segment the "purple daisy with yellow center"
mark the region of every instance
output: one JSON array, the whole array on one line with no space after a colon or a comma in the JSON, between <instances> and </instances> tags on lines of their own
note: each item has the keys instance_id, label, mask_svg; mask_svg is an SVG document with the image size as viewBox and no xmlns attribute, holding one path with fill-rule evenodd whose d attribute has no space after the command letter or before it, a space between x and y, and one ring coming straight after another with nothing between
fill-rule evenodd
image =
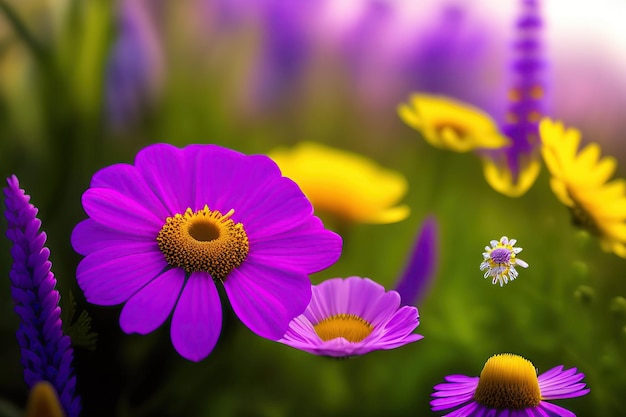
<instances>
[{"instance_id":1,"label":"purple daisy with yellow center","mask_svg":"<svg viewBox=\"0 0 626 417\"><path fill-rule=\"evenodd\" d=\"M483 278L492 277L492 284L499 282L501 287L505 284L516 279L519 274L514 266L519 266L525 268L529 267L527 263L521 259L517 258L517 254L521 252L523 248L513 246L517 243L517 239L508 239L505 235L498 241L494 240L490 241L491 247L486 246L483 255L483 261L480 265L480 270L486 270Z\"/></svg>"},{"instance_id":2,"label":"purple daisy with yellow center","mask_svg":"<svg viewBox=\"0 0 626 417\"><path fill-rule=\"evenodd\" d=\"M283 176L275 163L264 155L246 155L214 145L191 145L181 149L165 144L155 144L140 150L133 164L118 164L107 167L96 173L82 199L83 206L89 218L78 224L72 233L72 245L77 252L85 256L78 266L77 280L88 302L108 306L125 303L120 315L120 327L127 333L147 334L160 327L171 314L171 339L174 347L185 358L196 361L205 358L215 346L221 329L222 311L216 283L221 283L236 315L253 333L276 341L285 333L291 320L303 312L311 299L311 284L308 276L333 264L341 254L341 237L325 229L321 221L313 215L313 208L298 186Z\"/></svg>"},{"instance_id":3,"label":"purple daisy with yellow center","mask_svg":"<svg viewBox=\"0 0 626 417\"><path fill-rule=\"evenodd\" d=\"M585 375L574 368L564 370L563 366L557 366L538 376L533 363L518 355L507 353L492 356L486 363L479 378L462 375L450 375L445 377L445 382L434 386L433 399L430 404L433 411L454 410L443 417L475 417L479 416L502 417L575 417L575 413L547 401L551 400L577 397L585 395L590 391L582 381Z\"/></svg>"},{"instance_id":4,"label":"purple daisy with yellow center","mask_svg":"<svg viewBox=\"0 0 626 417\"><path fill-rule=\"evenodd\" d=\"M313 354L335 357L346 357L365 354L372 351L391 349L422 339L422 335L412 333L419 324L418 309L412 306L401 306L400 295L395 291L385 291L384 287L370 279L353 276L345 279L339 278L330 279L312 287L312 299L305 312L293 320L284 336L279 342Z\"/></svg>"}]
</instances>

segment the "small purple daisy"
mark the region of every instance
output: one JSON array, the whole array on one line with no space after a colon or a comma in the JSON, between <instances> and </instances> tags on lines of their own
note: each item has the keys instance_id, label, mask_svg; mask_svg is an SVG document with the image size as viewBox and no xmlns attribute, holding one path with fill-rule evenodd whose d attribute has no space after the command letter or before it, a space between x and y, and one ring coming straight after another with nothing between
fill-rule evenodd
<instances>
[{"instance_id":1,"label":"small purple daisy","mask_svg":"<svg viewBox=\"0 0 626 417\"><path fill-rule=\"evenodd\" d=\"M313 354L335 357L346 357L365 354L375 350L393 349L421 339L422 335L412 333L419 324L418 309L412 306L400 306L400 295L395 291L386 292L383 286L369 279L354 276L345 279L339 278L330 279L312 287L312 299L305 312L292 321L287 332L279 342Z\"/></svg>"},{"instance_id":2,"label":"small purple daisy","mask_svg":"<svg viewBox=\"0 0 626 417\"><path fill-rule=\"evenodd\" d=\"M576 368L564 370L562 364L538 376L533 363L518 355L507 353L492 356L486 363L479 378L462 375L449 375L444 378L446 382L434 386L433 399L430 404L433 411L455 409L443 417L476 417L480 416L503 417L575 417L575 414L546 400L571 398L585 395L590 391L582 381L584 374L577 372Z\"/></svg>"},{"instance_id":3,"label":"small purple daisy","mask_svg":"<svg viewBox=\"0 0 626 417\"><path fill-rule=\"evenodd\" d=\"M278 167L270 158L262 155L249 156L214 145L191 145L181 149L165 144L154 144L137 153L134 165L118 164L104 168L93 176L90 188L83 194L82 203L89 218L78 224L72 233L72 245L77 252L86 256L78 266L77 280L89 303L107 306L125 303L120 316L120 327L127 333L147 334L162 325L172 312L171 337L175 349L185 358L196 361L205 358L215 346L221 329L222 312L216 282L221 282L236 314L245 325L262 337L277 340L283 336L291 320L304 311L311 298L311 284L308 276L333 264L341 254L341 237L325 229L321 221L313 215L313 208L298 186L291 180L282 176Z\"/></svg>"},{"instance_id":4,"label":"small purple daisy","mask_svg":"<svg viewBox=\"0 0 626 417\"><path fill-rule=\"evenodd\" d=\"M527 268L529 264L515 256L522 251L522 248L514 246L517 241L514 239L509 240L505 235L499 241L493 240L490 243L492 247L486 246L483 255L484 259L480 266L480 270L486 270L483 278L493 277L492 284L499 282L501 287L505 284L517 278L518 273L514 266Z\"/></svg>"}]
</instances>

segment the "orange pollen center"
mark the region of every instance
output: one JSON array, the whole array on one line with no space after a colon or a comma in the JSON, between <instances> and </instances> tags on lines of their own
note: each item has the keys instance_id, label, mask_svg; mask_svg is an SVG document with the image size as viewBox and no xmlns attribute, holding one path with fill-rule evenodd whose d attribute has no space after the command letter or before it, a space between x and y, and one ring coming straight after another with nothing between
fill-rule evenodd
<instances>
[{"instance_id":1,"label":"orange pollen center","mask_svg":"<svg viewBox=\"0 0 626 417\"><path fill-rule=\"evenodd\" d=\"M522 409L538 406L541 401L541 395L536 370L531 362L518 355L510 354L499 354L491 357L486 363L482 371L474 396L475 401L487 407L497 409Z\"/></svg>"},{"instance_id":2,"label":"orange pollen center","mask_svg":"<svg viewBox=\"0 0 626 417\"><path fill-rule=\"evenodd\" d=\"M235 213L232 209L224 215L217 210L211 211L206 204L203 209L193 212L190 207L182 214L178 214L167 218L156 239L160 250L164 255L168 264L174 267L182 268L189 273L199 271L207 272L215 279L224 280L232 270L240 265L246 258L249 252L249 244L247 235L241 223L235 223L230 217Z\"/></svg>"},{"instance_id":3,"label":"orange pollen center","mask_svg":"<svg viewBox=\"0 0 626 417\"><path fill-rule=\"evenodd\" d=\"M324 341L326 341L341 337L353 343L360 342L370 335L374 327L369 323L360 317L350 314L338 314L326 318L313 326L318 336Z\"/></svg>"},{"instance_id":4,"label":"orange pollen center","mask_svg":"<svg viewBox=\"0 0 626 417\"><path fill-rule=\"evenodd\" d=\"M468 131L467 127L452 121L440 121L433 126L438 135L443 135L447 132L450 132L460 139L464 139L468 135Z\"/></svg>"}]
</instances>

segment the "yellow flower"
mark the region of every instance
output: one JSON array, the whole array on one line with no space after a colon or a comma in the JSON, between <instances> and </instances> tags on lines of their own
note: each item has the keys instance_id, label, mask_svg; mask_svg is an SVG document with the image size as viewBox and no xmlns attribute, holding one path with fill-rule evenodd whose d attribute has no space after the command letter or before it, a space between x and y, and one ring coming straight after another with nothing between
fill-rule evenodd
<instances>
[{"instance_id":1,"label":"yellow flower","mask_svg":"<svg viewBox=\"0 0 626 417\"><path fill-rule=\"evenodd\" d=\"M501 134L496 124L487 114L476 108L469 105L446 97L420 94L413 94L410 99L410 104L401 104L398 108L398 114L405 123L421 132L427 142L433 146L439 148L452 150L458 152L466 152L480 148L491 149L497 149L509 144L509 139Z\"/></svg>"},{"instance_id":2,"label":"yellow flower","mask_svg":"<svg viewBox=\"0 0 626 417\"><path fill-rule=\"evenodd\" d=\"M500 193L509 197L519 197L524 194L534 183L541 169L541 165L537 155L529 155L521 154L517 157L518 171L517 176L514 175L509 164L505 159L508 155L505 153L482 158L483 166L483 172L486 180L492 188Z\"/></svg>"},{"instance_id":3,"label":"yellow flower","mask_svg":"<svg viewBox=\"0 0 626 417\"><path fill-rule=\"evenodd\" d=\"M283 148L273 150L269 155L279 166L283 174L296 182L311 201L316 210L331 214L343 220L366 223L391 223L401 221L408 217L410 211L407 205L394 206L406 193L408 186L406 179L399 173L381 167L371 160L359 155L308 142L304 142L290 150Z\"/></svg>"},{"instance_id":4,"label":"yellow flower","mask_svg":"<svg viewBox=\"0 0 626 417\"><path fill-rule=\"evenodd\" d=\"M616 168L616 160L611 157L600 158L601 149L597 143L590 143L578 152L581 137L579 131L574 129L565 129L561 123L545 119L540 123L540 134L542 142L542 155L551 175L550 185L557 198L571 210L574 224L599 237L602 248L626 259L626 181L622 179L609 180Z\"/></svg>"}]
</instances>

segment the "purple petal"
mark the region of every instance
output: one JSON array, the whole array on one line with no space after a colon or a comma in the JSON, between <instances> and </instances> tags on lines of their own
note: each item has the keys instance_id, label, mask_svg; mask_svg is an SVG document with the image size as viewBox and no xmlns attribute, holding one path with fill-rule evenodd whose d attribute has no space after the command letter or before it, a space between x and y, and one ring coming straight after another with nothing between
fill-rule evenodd
<instances>
[{"instance_id":1,"label":"purple petal","mask_svg":"<svg viewBox=\"0 0 626 417\"><path fill-rule=\"evenodd\" d=\"M405 338L408 334L412 333L419 324L419 317L417 309L411 306L404 306L397 311L385 326L385 339L392 341ZM421 339L423 335L418 338Z\"/></svg>"},{"instance_id":2,"label":"purple petal","mask_svg":"<svg viewBox=\"0 0 626 417\"><path fill-rule=\"evenodd\" d=\"M581 383L579 384L574 384L574 385L558 389L549 390L545 392L542 389L541 393L543 399L549 400L558 399L573 398L585 395L590 392L590 389L585 389L586 384Z\"/></svg>"},{"instance_id":3,"label":"purple petal","mask_svg":"<svg viewBox=\"0 0 626 417\"><path fill-rule=\"evenodd\" d=\"M159 218L152 212L147 209L142 205L119 192L115 190L99 188L93 188L87 190L83 195L82 200L84 209L93 220L114 230L125 233L132 234L149 239L155 239L159 231L163 225L163 220Z\"/></svg>"},{"instance_id":4,"label":"purple petal","mask_svg":"<svg viewBox=\"0 0 626 417\"><path fill-rule=\"evenodd\" d=\"M309 320L304 315L300 315L292 320L290 323L289 328L283 337L280 341L293 346L293 343L302 343L306 345L319 344L321 340L315 331L313 326Z\"/></svg>"},{"instance_id":5,"label":"purple petal","mask_svg":"<svg viewBox=\"0 0 626 417\"><path fill-rule=\"evenodd\" d=\"M449 375L444 378L446 382L456 383L473 384L477 384L479 380L479 377L472 377L464 375L456 374L452 374L454 375Z\"/></svg>"},{"instance_id":6,"label":"purple petal","mask_svg":"<svg viewBox=\"0 0 626 417\"><path fill-rule=\"evenodd\" d=\"M309 218L313 213L313 207L296 184L288 178L279 178L266 186L266 192L253 198L247 199L238 206L234 206L235 213L239 212L240 217L246 231L251 239L257 239L282 233L294 228ZM239 191L243 197L247 193L253 193L264 185L255 182L251 182Z\"/></svg>"},{"instance_id":7,"label":"purple petal","mask_svg":"<svg viewBox=\"0 0 626 417\"><path fill-rule=\"evenodd\" d=\"M219 295L213 279L207 274L197 272L192 274L185 285L172 317L171 330L171 338L173 345L179 354L187 359L194 361L200 361L209 355L217 342L221 330L222 312Z\"/></svg>"},{"instance_id":8,"label":"purple petal","mask_svg":"<svg viewBox=\"0 0 626 417\"><path fill-rule=\"evenodd\" d=\"M104 188L116 190L134 200L145 207L149 207L156 214L164 219L174 213L169 212L159 199L150 188L141 174L136 167L128 164L117 164L103 168L95 173L90 184L91 188Z\"/></svg>"},{"instance_id":9,"label":"purple petal","mask_svg":"<svg viewBox=\"0 0 626 417\"><path fill-rule=\"evenodd\" d=\"M469 401L473 398L474 392L469 393L465 393L455 394L452 396L447 396L443 398L437 398L430 401L430 404L434 411L445 409L453 408L461 405ZM437 392L432 394L433 397L438 397Z\"/></svg>"},{"instance_id":10,"label":"purple petal","mask_svg":"<svg viewBox=\"0 0 626 417\"><path fill-rule=\"evenodd\" d=\"M540 382L551 379L556 375L560 374L564 368L563 365L559 365L545 372L538 376L538 381Z\"/></svg>"},{"instance_id":11,"label":"purple petal","mask_svg":"<svg viewBox=\"0 0 626 417\"><path fill-rule=\"evenodd\" d=\"M432 388L436 391L431 394L434 397L446 397L459 395L471 393L473 394L475 392L477 385L476 383L468 384L448 384L444 383L442 384L437 384Z\"/></svg>"},{"instance_id":12,"label":"purple petal","mask_svg":"<svg viewBox=\"0 0 626 417\"><path fill-rule=\"evenodd\" d=\"M142 245L113 247L90 254L79 263L77 271L77 280L79 285L84 292L87 300L91 303L101 305L116 305L125 301L140 288L158 276L167 265L161 252L150 250L149 245Z\"/></svg>"},{"instance_id":13,"label":"purple petal","mask_svg":"<svg viewBox=\"0 0 626 417\"><path fill-rule=\"evenodd\" d=\"M262 263L258 263L253 256L248 256L245 262L238 268L232 271L223 284L235 312L242 322L255 333L270 340L278 340L285 334L290 322L304 311L311 298L311 286L309 278L306 274L276 268Z\"/></svg>"},{"instance_id":14,"label":"purple petal","mask_svg":"<svg viewBox=\"0 0 626 417\"><path fill-rule=\"evenodd\" d=\"M136 155L135 165L152 191L156 195L171 214L182 213L194 204L195 186L195 180L201 173L192 171L193 166L189 164L188 158L184 158L184 152L180 149L168 144L154 144L143 149Z\"/></svg>"},{"instance_id":15,"label":"purple petal","mask_svg":"<svg viewBox=\"0 0 626 417\"><path fill-rule=\"evenodd\" d=\"M163 324L172 311L177 301L184 283L185 277L185 273L182 269L172 268L162 274L142 288L127 301L122 310L120 317L120 325L123 331L127 333L133 333L146 334L151 332Z\"/></svg>"},{"instance_id":16,"label":"purple petal","mask_svg":"<svg viewBox=\"0 0 626 417\"><path fill-rule=\"evenodd\" d=\"M184 148L184 152L191 158L195 158L195 170L199 174L195 180L195 191L194 210L202 209L207 204L211 210L218 210L224 214L231 209L235 209L234 219L238 219L239 206L234 206L231 194L240 194L238 181L256 181L257 177L246 178L241 172L248 169L247 157L238 152L212 145L191 145Z\"/></svg>"},{"instance_id":17,"label":"purple petal","mask_svg":"<svg viewBox=\"0 0 626 417\"><path fill-rule=\"evenodd\" d=\"M367 278L355 277L349 277L344 279L340 278L329 279L313 287L314 295L305 315L315 324L325 318L338 314L354 314L366 320L374 325L383 322L392 316L399 306L400 301L398 293L392 292L386 292L383 286Z\"/></svg>"},{"instance_id":18,"label":"purple petal","mask_svg":"<svg viewBox=\"0 0 626 417\"><path fill-rule=\"evenodd\" d=\"M323 228L321 221L316 217L311 217L308 221L297 228L284 233L263 238L258 238L250 241L251 251L254 251L255 258L269 264L274 263L280 257L280 264L286 268L293 270L300 270L309 273L317 272L335 263L341 255L342 241L340 236Z\"/></svg>"},{"instance_id":19,"label":"purple petal","mask_svg":"<svg viewBox=\"0 0 626 417\"><path fill-rule=\"evenodd\" d=\"M208 203L210 209L217 209L224 214L233 208L235 212L232 217L234 221L243 223L245 229L251 239L275 235L294 228L309 218L313 208L300 189L292 180L282 177L279 169L275 162L265 155L256 155L246 156L233 151L215 147L198 153L196 163L198 171L206 174L198 176L196 188L198 192L195 199L196 206L200 208ZM198 148L192 146L184 149L191 152Z\"/></svg>"},{"instance_id":20,"label":"purple petal","mask_svg":"<svg viewBox=\"0 0 626 417\"><path fill-rule=\"evenodd\" d=\"M96 222L91 219L86 219L78 224L74 229L71 236L71 243L75 251L82 255L87 255L92 252L108 248L112 246L123 245L129 243L135 243L146 242L147 238L132 234L128 234L113 230Z\"/></svg>"},{"instance_id":21,"label":"purple petal","mask_svg":"<svg viewBox=\"0 0 626 417\"><path fill-rule=\"evenodd\" d=\"M539 407L547 411L552 413L557 416L562 417L576 417L576 415L568 410L554 404L545 401L541 401Z\"/></svg>"},{"instance_id":22,"label":"purple petal","mask_svg":"<svg viewBox=\"0 0 626 417\"><path fill-rule=\"evenodd\" d=\"M438 225L434 216L430 216L425 219L423 223L412 252L406 267L396 286L396 291L400 294L403 305L415 305L424 297L431 282L434 277L438 259Z\"/></svg>"}]
</instances>

